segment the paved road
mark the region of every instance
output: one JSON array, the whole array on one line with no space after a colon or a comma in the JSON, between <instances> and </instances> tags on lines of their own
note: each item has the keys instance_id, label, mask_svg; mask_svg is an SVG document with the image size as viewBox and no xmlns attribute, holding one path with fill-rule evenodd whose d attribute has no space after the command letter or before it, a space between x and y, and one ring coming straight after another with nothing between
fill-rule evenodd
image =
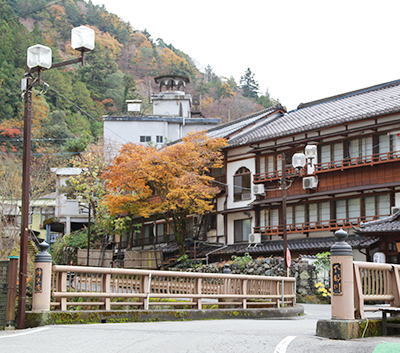
<instances>
[{"instance_id":1,"label":"paved road","mask_svg":"<svg viewBox=\"0 0 400 353\"><path fill-rule=\"evenodd\" d=\"M359 353L387 353L400 352L400 337L384 337L345 341L336 341L315 337L316 320L330 317L330 307L321 305L305 305L306 315L299 318L288 320L220 320L176 322L76 325L48 326L41 328L7 332L0 332L0 352L39 352L43 353L52 352L62 353L81 352L89 353L118 352L125 353L129 352L148 353L168 352L179 353L184 352L203 353L223 352L236 353L259 352L284 353L343 352Z\"/></svg>"}]
</instances>

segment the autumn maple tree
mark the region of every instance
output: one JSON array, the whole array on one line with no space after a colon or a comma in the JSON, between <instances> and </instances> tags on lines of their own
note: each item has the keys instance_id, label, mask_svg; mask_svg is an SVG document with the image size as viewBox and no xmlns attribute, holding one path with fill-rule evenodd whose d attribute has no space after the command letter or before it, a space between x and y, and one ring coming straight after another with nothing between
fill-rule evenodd
<instances>
[{"instance_id":1,"label":"autumn maple tree","mask_svg":"<svg viewBox=\"0 0 400 353\"><path fill-rule=\"evenodd\" d=\"M181 142L165 146L160 149L152 145L141 145L130 143L123 146L120 155L115 158L112 164L104 174L108 191L106 198L106 203L111 213L116 214L129 214L138 215L146 218L153 215L164 218L172 229L179 247L180 254L184 254L184 240L187 236L187 216L191 214L202 214L213 209L211 200L219 191L211 174L211 168L222 168L223 158L221 148L226 145L226 140L219 138L211 138L204 132L193 132L186 135Z\"/></svg>"}]
</instances>

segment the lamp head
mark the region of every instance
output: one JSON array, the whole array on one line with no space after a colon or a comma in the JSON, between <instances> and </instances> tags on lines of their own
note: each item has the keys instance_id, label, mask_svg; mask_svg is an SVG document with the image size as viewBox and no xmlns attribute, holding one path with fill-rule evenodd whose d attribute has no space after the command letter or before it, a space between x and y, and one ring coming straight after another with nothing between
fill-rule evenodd
<instances>
[{"instance_id":1,"label":"lamp head","mask_svg":"<svg viewBox=\"0 0 400 353\"><path fill-rule=\"evenodd\" d=\"M84 26L78 26L80 27L73 28L71 31L71 47L76 50L83 52L90 51L94 49L95 45L95 34L94 30L88 27Z\"/></svg>"},{"instance_id":2,"label":"lamp head","mask_svg":"<svg viewBox=\"0 0 400 353\"><path fill-rule=\"evenodd\" d=\"M299 169L304 168L304 167L306 164L306 156L302 153L295 153L292 157L292 163L293 167Z\"/></svg>"},{"instance_id":3,"label":"lamp head","mask_svg":"<svg viewBox=\"0 0 400 353\"><path fill-rule=\"evenodd\" d=\"M46 69L50 69L52 65L52 51L49 47L38 44L33 46L32 46L27 49L27 65L29 69L32 69L38 67L39 69L43 68Z\"/></svg>"},{"instance_id":4,"label":"lamp head","mask_svg":"<svg viewBox=\"0 0 400 353\"><path fill-rule=\"evenodd\" d=\"M317 153L317 146L315 145L307 145L305 148L305 155L307 159L312 159L316 157Z\"/></svg>"}]
</instances>

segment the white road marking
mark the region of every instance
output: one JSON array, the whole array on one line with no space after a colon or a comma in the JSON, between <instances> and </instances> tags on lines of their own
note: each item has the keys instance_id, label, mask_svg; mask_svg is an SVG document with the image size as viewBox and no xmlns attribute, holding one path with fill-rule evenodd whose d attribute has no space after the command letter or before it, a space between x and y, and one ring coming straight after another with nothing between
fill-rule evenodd
<instances>
[{"instance_id":1,"label":"white road marking","mask_svg":"<svg viewBox=\"0 0 400 353\"><path fill-rule=\"evenodd\" d=\"M286 353L286 350L288 346L297 336L288 336L279 342L274 351L274 353Z\"/></svg>"},{"instance_id":2,"label":"white road marking","mask_svg":"<svg viewBox=\"0 0 400 353\"><path fill-rule=\"evenodd\" d=\"M0 334L0 339L5 338L13 337L30 334L35 333L42 331L48 330L50 328L48 327L44 327L36 329L31 329L26 331L13 334L1 335Z\"/></svg>"}]
</instances>

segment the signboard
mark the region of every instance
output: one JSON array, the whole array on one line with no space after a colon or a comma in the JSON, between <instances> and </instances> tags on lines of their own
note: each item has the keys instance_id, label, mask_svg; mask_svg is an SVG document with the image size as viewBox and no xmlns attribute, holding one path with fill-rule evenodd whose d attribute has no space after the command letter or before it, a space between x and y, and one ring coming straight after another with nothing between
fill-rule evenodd
<instances>
[{"instance_id":1,"label":"signboard","mask_svg":"<svg viewBox=\"0 0 400 353\"><path fill-rule=\"evenodd\" d=\"M35 271L35 278L34 289L35 293L41 293L42 291L42 276L43 272L42 268L36 268Z\"/></svg>"},{"instance_id":2,"label":"signboard","mask_svg":"<svg viewBox=\"0 0 400 353\"><path fill-rule=\"evenodd\" d=\"M333 263L332 266L332 294L335 295L342 295L342 264L340 263Z\"/></svg>"},{"instance_id":3,"label":"signboard","mask_svg":"<svg viewBox=\"0 0 400 353\"><path fill-rule=\"evenodd\" d=\"M291 253L289 249L287 249L286 254L286 259L287 267L289 268L291 265Z\"/></svg>"}]
</instances>

